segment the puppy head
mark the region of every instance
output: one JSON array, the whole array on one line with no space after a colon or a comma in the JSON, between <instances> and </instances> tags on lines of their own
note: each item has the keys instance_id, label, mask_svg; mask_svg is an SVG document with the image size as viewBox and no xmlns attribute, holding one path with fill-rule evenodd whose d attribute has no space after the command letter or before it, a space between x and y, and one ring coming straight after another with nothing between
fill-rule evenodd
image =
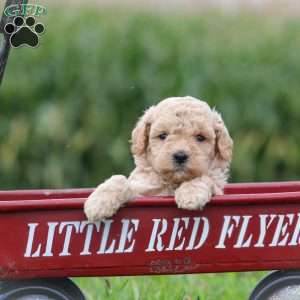
<instances>
[{"instance_id":1,"label":"puppy head","mask_svg":"<svg viewBox=\"0 0 300 300\"><path fill-rule=\"evenodd\" d=\"M223 168L227 168L231 160L233 143L221 117L216 111L210 109L207 103L192 97L177 97L167 98L155 106L150 107L140 119L132 133L132 145L131 149L137 164L150 165L165 181L177 184L200 176L207 173L211 167Z\"/></svg>"}]
</instances>

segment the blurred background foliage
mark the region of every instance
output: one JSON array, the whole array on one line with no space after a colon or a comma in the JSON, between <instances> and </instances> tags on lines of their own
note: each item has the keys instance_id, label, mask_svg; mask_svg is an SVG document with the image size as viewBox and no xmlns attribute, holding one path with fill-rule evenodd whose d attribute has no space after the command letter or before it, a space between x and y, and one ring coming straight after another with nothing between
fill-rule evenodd
<instances>
[{"instance_id":1,"label":"blurred background foliage","mask_svg":"<svg viewBox=\"0 0 300 300\"><path fill-rule=\"evenodd\" d=\"M130 133L138 118L147 107L168 96L190 95L206 100L221 112L235 142L231 181L267 181L300 179L300 81L300 21L295 18L279 18L269 15L262 17L246 12L242 12L232 15L210 12L200 15L164 12L160 14L142 11L125 12L117 9L83 8L63 10L51 8L47 16L39 19L45 24L46 30L37 49L24 47L12 50L0 94L0 189L59 187L81 187L94 186L113 174L120 173L128 174L134 166L129 150Z\"/></svg>"}]
</instances>

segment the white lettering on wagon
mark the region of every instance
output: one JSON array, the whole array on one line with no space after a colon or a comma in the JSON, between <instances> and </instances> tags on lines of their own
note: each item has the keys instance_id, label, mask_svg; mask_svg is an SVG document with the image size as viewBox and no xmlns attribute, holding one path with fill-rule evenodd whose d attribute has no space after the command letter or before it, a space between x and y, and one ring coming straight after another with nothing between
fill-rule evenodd
<instances>
[{"instance_id":1,"label":"white lettering on wagon","mask_svg":"<svg viewBox=\"0 0 300 300\"><path fill-rule=\"evenodd\" d=\"M287 233L288 226L290 226L291 225L294 218L294 214L289 214L285 215L278 215L278 217L279 219L277 224L275 233L272 242L268 245L272 247L281 246L285 246L289 237L289 233ZM283 238L280 240L281 236ZM287 220L284 219L288 218L287 219Z\"/></svg>"},{"instance_id":2,"label":"white lettering on wagon","mask_svg":"<svg viewBox=\"0 0 300 300\"><path fill-rule=\"evenodd\" d=\"M233 247L236 248L248 248L250 245L253 235L251 233L247 239L246 236L246 232L248 228L249 222L249 220L253 217L251 216L243 216L242 219L243 217L241 228L239 233L237 242L236 243Z\"/></svg>"},{"instance_id":3,"label":"white lettering on wagon","mask_svg":"<svg viewBox=\"0 0 300 300\"><path fill-rule=\"evenodd\" d=\"M85 256L130 253L143 251L150 254L154 253L180 251L202 251L203 248L221 251L225 249L240 249L259 248L290 247L300 246L300 213L288 213L284 214L220 215L211 219L205 216L193 217L156 218L150 219L124 219L118 220L110 219L99 222L79 221L43 222L27 223L27 237L24 254L26 258L47 257L66 257L74 255Z\"/></svg>"},{"instance_id":4,"label":"white lettering on wagon","mask_svg":"<svg viewBox=\"0 0 300 300\"><path fill-rule=\"evenodd\" d=\"M154 223L148 247L146 250L146 252L155 251L161 251L165 248L164 247L162 240L162 235L166 232L168 223L166 219L154 219L152 220ZM160 223L162 223L161 227L159 230Z\"/></svg>"},{"instance_id":5,"label":"white lettering on wagon","mask_svg":"<svg viewBox=\"0 0 300 300\"><path fill-rule=\"evenodd\" d=\"M80 223L79 221L73 221L71 222L61 222L60 226L59 227L59 235L60 233L61 235L66 227L64 243L63 245L63 249L59 255L60 256L68 256L72 254L69 252L69 248L71 239L71 236L74 228L75 233L78 233L79 229ZM49 236L49 232L48 230L48 234Z\"/></svg>"},{"instance_id":6,"label":"white lettering on wagon","mask_svg":"<svg viewBox=\"0 0 300 300\"><path fill-rule=\"evenodd\" d=\"M36 223L32 223L28 224L29 228L29 232L27 244L26 249L24 256L25 257L39 257L41 251L42 245L43 244L39 243L36 250L32 253L33 249L33 244L36 227L40 224ZM48 225L48 233L45 252L42 256L53 256L52 249L53 242L55 229L58 224L58 222L49 222Z\"/></svg>"},{"instance_id":7,"label":"white lettering on wagon","mask_svg":"<svg viewBox=\"0 0 300 300\"><path fill-rule=\"evenodd\" d=\"M43 255L44 256L48 257L49 256L53 256L53 252L52 251L54 236L56 227L58 224L58 222L49 222L48 225L48 233L46 245L46 249Z\"/></svg>"},{"instance_id":8,"label":"white lettering on wagon","mask_svg":"<svg viewBox=\"0 0 300 300\"><path fill-rule=\"evenodd\" d=\"M28 223L29 231L27 243L26 250L24 256L25 257L38 257L40 256L41 244L39 244L38 249L33 253L32 254L33 249L32 251L34 236L36 228L39 224L37 223Z\"/></svg>"},{"instance_id":9,"label":"white lettering on wagon","mask_svg":"<svg viewBox=\"0 0 300 300\"><path fill-rule=\"evenodd\" d=\"M240 219L240 216L224 216L224 221L219 242L216 246L215 248L226 248L225 243L225 241L228 236L229 239L232 235L234 228L238 227ZM231 222L233 221L234 223Z\"/></svg>"},{"instance_id":10,"label":"white lettering on wagon","mask_svg":"<svg viewBox=\"0 0 300 300\"><path fill-rule=\"evenodd\" d=\"M134 247L135 242L136 241L132 239L133 235L133 233L137 231L139 222L139 220L131 220L131 222L133 226L130 227L130 221L126 219L124 219L121 221L123 225L122 228L121 236L118 249L114 252L119 253L125 253L132 252ZM131 243L129 244L126 249L126 242L127 242Z\"/></svg>"},{"instance_id":11,"label":"white lettering on wagon","mask_svg":"<svg viewBox=\"0 0 300 300\"><path fill-rule=\"evenodd\" d=\"M93 234L94 229L97 231L95 232L99 232L100 228L100 222L96 222L82 221L80 227L80 233L84 233L83 232L86 227L86 233L85 240L83 249L80 253L80 255L90 255L92 254L90 250L91 242Z\"/></svg>"},{"instance_id":12,"label":"white lettering on wagon","mask_svg":"<svg viewBox=\"0 0 300 300\"><path fill-rule=\"evenodd\" d=\"M235 241L234 248L248 248L252 246L255 247L272 247L293 246L300 245L300 214L297 214L297 220L296 225L292 225L295 223L295 214L271 214L269 215L261 214L257 216L259 224L259 230L254 231L249 233L250 223L254 216L224 216L224 219L218 243L215 247L216 248L224 249L229 247L227 243L232 243L233 238ZM258 236L254 242L254 233ZM266 244L267 235L270 241Z\"/></svg>"},{"instance_id":13,"label":"white lettering on wagon","mask_svg":"<svg viewBox=\"0 0 300 300\"><path fill-rule=\"evenodd\" d=\"M147 247L146 252L160 251L185 250L195 250L200 248L205 242L208 236L209 232L209 220L205 217L194 217L193 220L192 230L190 235L183 234L183 231L187 231L190 224L190 218L186 217L181 218L173 218L173 222L169 225L166 219L153 219L153 226L150 239ZM168 227L172 228L170 239L167 248L164 240L166 239ZM200 224L201 220L203 224L202 230L199 230ZM199 239L198 243L199 244L195 245L197 236ZM185 245L188 238L189 238L188 245Z\"/></svg>"},{"instance_id":14,"label":"white lettering on wagon","mask_svg":"<svg viewBox=\"0 0 300 300\"><path fill-rule=\"evenodd\" d=\"M45 243L42 235L40 237L37 231L42 224L36 223L28 223L28 237L24 257L46 257L53 256L54 246L53 246L55 237L58 235L64 236L61 250L58 254L58 256L68 256L72 255L70 247L71 242L75 235L77 236L85 232L83 248L79 255L91 255L91 244L95 233L99 233L102 226L103 230L99 243L99 249L96 254L123 253L133 252L136 240L134 236L138 229L139 223L139 219L122 219L121 221L122 225L119 240L118 246L116 249L117 242L116 238L111 240L111 225L114 220L107 220L100 222L77 221L55 222L47 222L47 238ZM41 254L43 248L45 248L45 252Z\"/></svg>"},{"instance_id":15,"label":"white lettering on wagon","mask_svg":"<svg viewBox=\"0 0 300 300\"><path fill-rule=\"evenodd\" d=\"M266 235L267 231L271 225L274 220L276 216L277 215L269 215L261 214L263 215L259 215L260 221L260 231L259 238L257 242L254 246L255 247L263 247L265 246L264 242ZM269 221L266 220L269 218Z\"/></svg>"},{"instance_id":16,"label":"white lettering on wagon","mask_svg":"<svg viewBox=\"0 0 300 300\"><path fill-rule=\"evenodd\" d=\"M287 245L292 246L297 246L295 245L300 244L300 215L298 212L297 217L298 215L297 223L295 227L295 229L291 240L289 244Z\"/></svg>"}]
</instances>

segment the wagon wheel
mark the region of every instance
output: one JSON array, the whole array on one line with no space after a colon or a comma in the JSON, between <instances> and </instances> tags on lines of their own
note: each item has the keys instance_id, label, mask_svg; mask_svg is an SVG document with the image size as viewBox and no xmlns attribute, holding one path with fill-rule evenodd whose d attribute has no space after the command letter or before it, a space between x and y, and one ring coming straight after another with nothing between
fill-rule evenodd
<instances>
[{"instance_id":1,"label":"wagon wheel","mask_svg":"<svg viewBox=\"0 0 300 300\"><path fill-rule=\"evenodd\" d=\"M85 300L84 296L78 287L69 279L64 278L62 279L37 279L29 280L9 281L1 282L0 296L0 300Z\"/></svg>"},{"instance_id":2,"label":"wagon wheel","mask_svg":"<svg viewBox=\"0 0 300 300\"><path fill-rule=\"evenodd\" d=\"M290 270L288 271L275 271L271 273L264 278L258 284L253 291L249 299L250 300L296 300L300 299L300 270Z\"/></svg>"}]
</instances>

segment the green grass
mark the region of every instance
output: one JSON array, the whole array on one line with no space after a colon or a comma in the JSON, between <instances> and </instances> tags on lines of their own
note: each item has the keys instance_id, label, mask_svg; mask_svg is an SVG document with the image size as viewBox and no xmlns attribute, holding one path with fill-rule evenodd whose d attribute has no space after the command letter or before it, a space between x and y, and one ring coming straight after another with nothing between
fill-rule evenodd
<instances>
[{"instance_id":1,"label":"green grass","mask_svg":"<svg viewBox=\"0 0 300 300\"><path fill-rule=\"evenodd\" d=\"M104 299L109 300L247 300L252 290L265 273L263 272L252 272L248 273L235 273L213 274L189 275L155 276L122 277L114 278L78 278L74 280L84 292L88 300L100 300Z\"/></svg>"}]
</instances>

